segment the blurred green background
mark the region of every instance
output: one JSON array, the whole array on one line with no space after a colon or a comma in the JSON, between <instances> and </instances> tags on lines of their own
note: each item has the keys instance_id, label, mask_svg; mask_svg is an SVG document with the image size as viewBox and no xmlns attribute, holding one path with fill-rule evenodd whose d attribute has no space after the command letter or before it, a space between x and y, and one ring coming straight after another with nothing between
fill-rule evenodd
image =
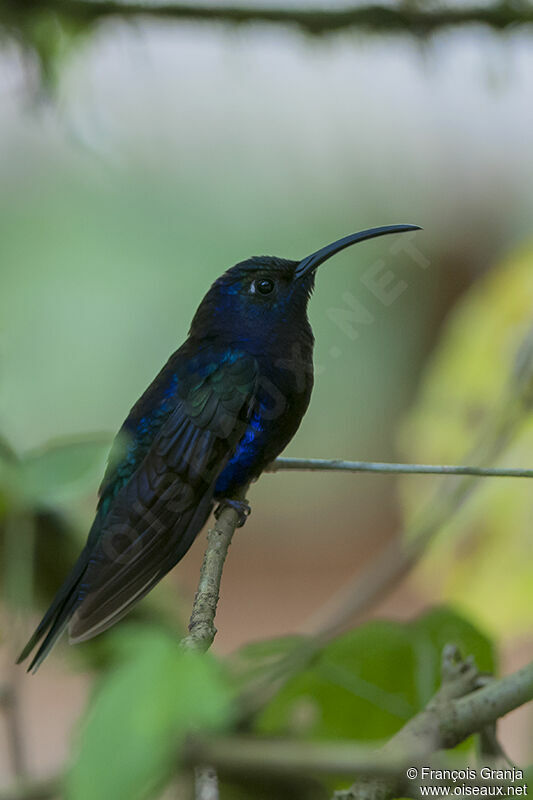
<instances>
[{"instance_id":1,"label":"blurred green background","mask_svg":"<svg viewBox=\"0 0 533 800\"><path fill-rule=\"evenodd\" d=\"M316 382L311 407L287 455L377 460L410 458L409 441L398 448L398 428L414 398L446 317L460 296L530 236L533 211L533 54L530 37L518 31L499 36L476 27L438 34L431 42L340 33L318 41L280 27L229 28L144 21L134 26L111 21L75 43L62 58L52 99L41 96L35 62L8 39L0 49L1 124L0 129L0 430L18 454L61 437L116 431L135 400L186 335L194 310L211 282L227 267L253 254L268 253L296 259L338 237L368 226L412 221L425 229L410 240L414 252L382 239L341 254L320 273L309 311L316 337ZM307 629L330 596L399 530L400 515L395 482L382 476L266 475L252 491L253 516L233 546L223 584L216 648L224 654L247 640ZM24 704L28 725L39 727L55 707L54 724L46 743L29 734L32 763L43 772L62 761L69 730L82 705L87 682L83 674L72 675L60 649L36 681L25 683ZM186 619L204 543L203 538L159 591L168 606L181 599L181 618ZM53 498L56 507L77 520L82 538L90 523L101 464L97 457L82 491ZM377 611L405 619L438 597L429 582L411 581ZM531 649L532 631L524 626L501 641L504 664L515 665ZM514 753L524 753L526 715L507 732ZM374 283L385 275L385 301Z\"/></svg>"}]
</instances>

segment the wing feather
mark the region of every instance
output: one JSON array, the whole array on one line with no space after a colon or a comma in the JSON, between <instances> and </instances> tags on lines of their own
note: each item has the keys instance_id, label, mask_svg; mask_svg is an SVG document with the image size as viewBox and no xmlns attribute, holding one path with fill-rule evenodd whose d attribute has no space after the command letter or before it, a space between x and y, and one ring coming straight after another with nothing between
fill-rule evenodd
<instances>
[{"instance_id":1,"label":"wing feather","mask_svg":"<svg viewBox=\"0 0 533 800\"><path fill-rule=\"evenodd\" d=\"M218 476L233 453L249 418L257 387L258 367L254 358L242 352L206 350L191 358L183 348L174 355L133 409L120 434L134 434L125 445L117 441L101 489L98 510L84 550L21 655L21 661L41 642L29 669L38 667L69 622L70 640L79 641L90 638L114 624L184 556L212 510L214 487Z\"/></svg>"},{"instance_id":2,"label":"wing feather","mask_svg":"<svg viewBox=\"0 0 533 800\"><path fill-rule=\"evenodd\" d=\"M247 422L257 379L257 365L251 357L243 355L210 373L205 379L185 386L178 404L157 435L142 465L117 495L108 513L97 545L92 554L80 587L80 602L71 621L70 630L71 640L87 639L113 624L182 558L210 514L215 482L231 456Z\"/></svg>"}]
</instances>

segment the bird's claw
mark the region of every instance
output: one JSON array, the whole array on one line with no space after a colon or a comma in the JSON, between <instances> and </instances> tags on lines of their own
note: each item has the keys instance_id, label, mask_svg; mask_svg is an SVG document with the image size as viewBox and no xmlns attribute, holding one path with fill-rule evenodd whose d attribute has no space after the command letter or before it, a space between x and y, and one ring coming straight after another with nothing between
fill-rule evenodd
<instances>
[{"instance_id":1,"label":"bird's claw","mask_svg":"<svg viewBox=\"0 0 533 800\"><path fill-rule=\"evenodd\" d=\"M245 501L227 498L224 498L219 504L215 510L214 515L217 520L225 507L230 507L237 511L239 515L238 523L236 527L242 527L245 523L247 518L251 512L251 506Z\"/></svg>"}]
</instances>

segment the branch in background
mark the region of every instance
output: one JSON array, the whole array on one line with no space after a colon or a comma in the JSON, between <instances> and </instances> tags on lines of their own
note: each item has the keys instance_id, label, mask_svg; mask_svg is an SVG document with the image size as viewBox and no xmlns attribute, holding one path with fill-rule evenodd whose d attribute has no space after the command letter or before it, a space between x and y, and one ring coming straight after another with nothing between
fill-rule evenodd
<instances>
[{"instance_id":1,"label":"branch in background","mask_svg":"<svg viewBox=\"0 0 533 800\"><path fill-rule=\"evenodd\" d=\"M411 762L426 756L436 749L453 747L473 733L486 731L501 716L533 699L533 663L512 675L479 688L480 677L471 662L457 662L455 649L447 648L443 668L444 685L424 711L414 717L378 753L380 764L389 757L408 756ZM214 622L224 561L234 532L241 518L236 509L226 507L209 535L199 587L194 603L189 636L183 641L184 647L205 650L212 644L216 631ZM460 479L447 482L413 526L416 536L411 550L403 550L404 559L400 566L386 562L387 569L376 572L377 580L366 589L366 601L376 597L376 592L389 590L399 576L413 565L442 524L465 503L477 483L471 474L462 474ZM508 444L530 411L533 400L526 392L531 382L526 374L510 386L510 401L499 406L489 421L488 430L479 438L471 456L479 463L490 463ZM338 633L332 622L313 640L295 649L289 660L283 659L268 672L266 680L270 685L260 698L261 705L293 674L295 669L304 666L323 644ZM357 782L347 791L336 795L341 800L387 800L402 793L398 788L403 777L363 783ZM216 764L215 752L204 750L203 754L196 752L196 763L201 762L200 774L207 772L206 763ZM345 623L362 597L356 594L342 610L341 622ZM246 708L241 720L246 722L259 707L255 696L251 708ZM12 792L2 797L18 798L39 797L44 795ZM260 741L262 762L265 744ZM238 757L240 762L244 755L241 747Z\"/></svg>"},{"instance_id":2,"label":"branch in background","mask_svg":"<svg viewBox=\"0 0 533 800\"><path fill-rule=\"evenodd\" d=\"M14 674L11 681L0 687L0 708L3 712L5 720L7 742L12 765L13 772L17 779L24 779L28 774L26 756L23 737L21 727L19 694L17 682L18 675Z\"/></svg>"},{"instance_id":3,"label":"branch in background","mask_svg":"<svg viewBox=\"0 0 533 800\"><path fill-rule=\"evenodd\" d=\"M405 530L400 532L377 559L361 574L354 576L329 603L325 614L322 608L319 624L315 624L323 641L328 642L352 624L359 617L395 588L419 561L444 524L456 514L481 485L477 479L482 469L489 475L489 465L503 454L531 413L531 375L533 371L533 352L521 372L513 371L499 401L489 414L471 450L465 457L466 464L479 463L480 467L465 467L466 472L461 473L442 484ZM528 340L527 336L518 352L521 353ZM529 471L517 470L524 476Z\"/></svg>"},{"instance_id":4,"label":"branch in background","mask_svg":"<svg viewBox=\"0 0 533 800\"><path fill-rule=\"evenodd\" d=\"M318 630L318 638L325 643L334 638L397 586L418 562L443 525L455 515L480 485L476 478L482 475L502 476L506 470L487 467L501 456L529 417L533 407L533 336L529 329L520 343L505 386L493 409L489 412L472 448L465 456L465 463L483 465L478 467L445 467L450 470L458 469L460 473L441 484L424 509L414 518L405 531L400 531L383 553L360 574L355 575L337 594L320 612L320 622L313 624L313 630ZM298 459L278 459L283 468L294 469ZM428 465L400 465L412 469L432 470L436 467ZM530 470L511 470L515 477L526 477ZM363 465L368 462L348 462L333 460L333 464ZM301 460L302 464L322 463L322 459ZM376 467L393 465L370 465L372 471L379 471Z\"/></svg>"},{"instance_id":5,"label":"branch in background","mask_svg":"<svg viewBox=\"0 0 533 800\"><path fill-rule=\"evenodd\" d=\"M449 645L443 651L443 685L423 711L416 715L388 742L378 750L365 748L346 742L308 742L267 740L250 737L201 737L190 739L185 758L193 764L206 759L222 773L288 777L293 776L359 774L366 779L355 783L348 791L337 794L339 800L350 800L364 796L368 800L387 800L392 797L411 796L405 781L405 768L420 764L428 766L428 759L435 751L454 747L469 736L485 729L511 710L533 699L533 663L509 676L486 684L471 659L462 660L455 646ZM465 763L448 759L437 763L439 767L465 768Z\"/></svg>"},{"instance_id":6,"label":"branch in background","mask_svg":"<svg viewBox=\"0 0 533 800\"><path fill-rule=\"evenodd\" d=\"M214 623L220 592L220 586L224 564L233 535L241 520L239 512L234 508L228 505L222 508L213 528L208 531L207 539L208 541L200 574L199 582L192 609L189 625L189 635L183 639L182 644L183 648L198 650L202 652L208 650L214 640L217 630ZM248 487L246 487L236 500L243 500Z\"/></svg>"},{"instance_id":7,"label":"branch in background","mask_svg":"<svg viewBox=\"0 0 533 800\"><path fill-rule=\"evenodd\" d=\"M513 763L503 749L497 737L497 723L495 722L489 724L479 732L478 741L478 761L482 764L490 764L493 768L500 769L505 769L513 766ZM480 687L488 685L495 679L491 676L487 676L480 680Z\"/></svg>"},{"instance_id":8,"label":"branch in background","mask_svg":"<svg viewBox=\"0 0 533 800\"><path fill-rule=\"evenodd\" d=\"M428 547L446 522L454 516L479 486L478 482L470 476L464 476L453 481L453 486L443 487L443 491L437 492L428 505L405 531L401 531L384 550L362 573L355 576L331 599L326 608L321 609L320 616L323 621L317 625L319 638L324 645L349 628L353 623L394 590L418 563Z\"/></svg>"},{"instance_id":9,"label":"branch in background","mask_svg":"<svg viewBox=\"0 0 533 800\"><path fill-rule=\"evenodd\" d=\"M297 645L268 669L255 684L247 688L242 695L242 724L246 725L250 720L281 688L298 671L304 668L322 647L353 626L354 622L397 586L419 561L444 524L450 520L480 486L476 475L464 474L451 477L442 483L426 505L405 530L400 532L378 557L361 573L356 574L307 624L316 634ZM488 415L474 445L465 458L465 462L480 464L483 469L502 455L530 414L533 401L531 386L533 378L533 347L530 357L522 359L525 365L520 371L514 370L498 402Z\"/></svg>"},{"instance_id":10,"label":"branch in background","mask_svg":"<svg viewBox=\"0 0 533 800\"><path fill-rule=\"evenodd\" d=\"M57 778L21 781L12 786L5 789L0 789L0 800L59 800L61 793L61 781Z\"/></svg>"},{"instance_id":11,"label":"branch in background","mask_svg":"<svg viewBox=\"0 0 533 800\"><path fill-rule=\"evenodd\" d=\"M385 474L407 474L452 475L486 477L533 478L533 469L509 468L489 468L461 465L436 465L354 461L338 459L298 458L278 458L267 468L266 472L293 471L340 471Z\"/></svg>"},{"instance_id":12,"label":"branch in background","mask_svg":"<svg viewBox=\"0 0 533 800\"><path fill-rule=\"evenodd\" d=\"M295 739L267 739L262 737L242 736L204 737L190 737L186 747L185 760L193 764L199 760L208 759L221 773L246 775L295 778L312 775L319 776L344 775L349 776L360 770L363 774L391 777L407 765L404 759L381 759L376 754L376 750L346 741L299 741Z\"/></svg>"},{"instance_id":13,"label":"branch in background","mask_svg":"<svg viewBox=\"0 0 533 800\"><path fill-rule=\"evenodd\" d=\"M415 762L423 760L436 750L453 748L469 736L482 731L515 708L533 700L533 663L510 675L479 688L480 676L472 660L461 661L454 646L446 646L443 656L443 685L425 709L410 720L378 753L385 759L396 756L410 757ZM409 796L413 788L405 779L405 774L398 774L395 779L375 781L358 780L347 791L335 793L336 800L387 800L394 797Z\"/></svg>"},{"instance_id":14,"label":"branch in background","mask_svg":"<svg viewBox=\"0 0 533 800\"><path fill-rule=\"evenodd\" d=\"M533 24L533 7L525 2L510 3L505 0L489 5L435 7L409 3L399 3L394 5L368 4L342 8L315 8L274 6L173 3L145 3L80 0L49 0L21 4L15 0L7 4L10 17L20 19L24 13L44 10L56 13L62 19L78 24L91 24L110 17L129 19L140 17L166 20L235 24L271 23L298 28L308 34L321 35L348 29L358 29L365 32L426 35L442 29L480 23L498 31L514 26Z\"/></svg>"},{"instance_id":15,"label":"branch in background","mask_svg":"<svg viewBox=\"0 0 533 800\"><path fill-rule=\"evenodd\" d=\"M194 770L194 800L219 800L219 793L218 776L215 768L211 766L196 766Z\"/></svg>"},{"instance_id":16,"label":"branch in background","mask_svg":"<svg viewBox=\"0 0 533 800\"><path fill-rule=\"evenodd\" d=\"M405 771L407 766L429 765L428 759L437 749L451 749L471 735L494 725L499 718L533 699L533 663L504 678L487 683L485 676L479 674L472 659L462 660L454 646L448 645L443 652L443 684L426 708L415 716L388 742L376 751L347 742L308 742L268 740L252 736L192 737L187 744L183 759L188 766L209 763L220 772L229 773L283 776L334 775L359 773L361 777L349 790L336 794L337 800L388 800L406 790ZM21 782L8 790L0 791L0 800L50 800L58 796L60 782L56 779L51 781ZM465 763L454 757L432 763L436 768L465 768Z\"/></svg>"}]
</instances>

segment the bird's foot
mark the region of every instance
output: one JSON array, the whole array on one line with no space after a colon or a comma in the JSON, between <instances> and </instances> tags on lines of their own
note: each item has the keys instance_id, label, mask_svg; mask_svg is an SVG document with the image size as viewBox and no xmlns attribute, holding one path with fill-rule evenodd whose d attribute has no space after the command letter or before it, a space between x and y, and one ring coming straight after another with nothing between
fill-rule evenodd
<instances>
[{"instance_id":1,"label":"bird's foot","mask_svg":"<svg viewBox=\"0 0 533 800\"><path fill-rule=\"evenodd\" d=\"M247 518L251 512L251 507L246 501L227 498L223 498L215 510L214 514L216 519L218 519L224 507L230 507L237 511L239 518L237 525L237 527L242 527L245 523Z\"/></svg>"}]
</instances>

